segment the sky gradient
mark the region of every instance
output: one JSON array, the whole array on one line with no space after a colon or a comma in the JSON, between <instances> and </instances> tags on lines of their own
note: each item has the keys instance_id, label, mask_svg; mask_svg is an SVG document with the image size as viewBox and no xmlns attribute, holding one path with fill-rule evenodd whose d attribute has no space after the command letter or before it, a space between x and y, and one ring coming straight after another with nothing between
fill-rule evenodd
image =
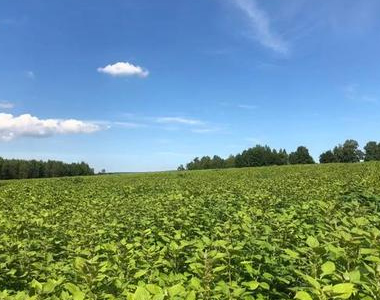
<instances>
[{"instance_id":1,"label":"sky gradient","mask_svg":"<svg viewBox=\"0 0 380 300\"><path fill-rule=\"evenodd\" d=\"M197 156L216 154L225 157L259 143L292 151L299 145L306 145L314 157L349 138L357 139L361 145L370 140L380 141L380 2L376 0L333 0L329 1L303 0L196 0L192 1L172 0L153 1L149 0L48 0L3 0L0 4L0 156L10 158L60 159L68 162L85 160L97 170L118 171L145 171L173 169Z\"/></svg>"}]
</instances>

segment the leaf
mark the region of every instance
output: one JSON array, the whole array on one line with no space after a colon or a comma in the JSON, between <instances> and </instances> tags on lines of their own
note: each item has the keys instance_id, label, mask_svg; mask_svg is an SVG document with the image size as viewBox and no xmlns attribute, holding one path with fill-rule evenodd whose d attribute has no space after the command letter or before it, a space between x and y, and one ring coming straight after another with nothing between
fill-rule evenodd
<instances>
[{"instance_id":1,"label":"leaf","mask_svg":"<svg viewBox=\"0 0 380 300\"><path fill-rule=\"evenodd\" d=\"M312 277L308 275L304 275L304 278L315 288L319 290L321 287L317 280Z\"/></svg>"},{"instance_id":2,"label":"leaf","mask_svg":"<svg viewBox=\"0 0 380 300\"><path fill-rule=\"evenodd\" d=\"M335 285L332 288L332 292L337 295L342 299L348 299L353 294L355 290L354 288L354 284L350 283L343 283Z\"/></svg>"},{"instance_id":3,"label":"leaf","mask_svg":"<svg viewBox=\"0 0 380 300\"><path fill-rule=\"evenodd\" d=\"M136 290L134 294L133 300L148 300L150 299L150 295L148 291L143 287L139 286Z\"/></svg>"},{"instance_id":4,"label":"leaf","mask_svg":"<svg viewBox=\"0 0 380 300\"><path fill-rule=\"evenodd\" d=\"M65 283L65 288L71 293L74 300L83 300L85 296L85 293L82 292L79 287L71 283L67 283L66 285Z\"/></svg>"},{"instance_id":5,"label":"leaf","mask_svg":"<svg viewBox=\"0 0 380 300\"><path fill-rule=\"evenodd\" d=\"M137 272L136 272L134 276L134 278L139 278L145 275L148 271L149 270L141 270Z\"/></svg>"},{"instance_id":6,"label":"leaf","mask_svg":"<svg viewBox=\"0 0 380 300\"><path fill-rule=\"evenodd\" d=\"M378 252L378 250L377 249L367 248L360 248L360 250L359 251L361 255L373 254L377 254Z\"/></svg>"},{"instance_id":7,"label":"leaf","mask_svg":"<svg viewBox=\"0 0 380 300\"><path fill-rule=\"evenodd\" d=\"M42 289L43 288L41 283L34 279L33 279L30 284L31 287L38 291L41 291Z\"/></svg>"},{"instance_id":8,"label":"leaf","mask_svg":"<svg viewBox=\"0 0 380 300\"><path fill-rule=\"evenodd\" d=\"M319 247L320 243L319 242L315 237L311 236L309 236L306 241L307 245L312 248L316 248Z\"/></svg>"},{"instance_id":9,"label":"leaf","mask_svg":"<svg viewBox=\"0 0 380 300\"><path fill-rule=\"evenodd\" d=\"M163 292L162 288L160 286L153 284L147 284L145 287L150 293L155 295L160 294L164 293Z\"/></svg>"},{"instance_id":10,"label":"leaf","mask_svg":"<svg viewBox=\"0 0 380 300\"><path fill-rule=\"evenodd\" d=\"M361 278L361 274L359 270L355 270L349 273L349 280L354 283L359 283Z\"/></svg>"},{"instance_id":11,"label":"leaf","mask_svg":"<svg viewBox=\"0 0 380 300\"><path fill-rule=\"evenodd\" d=\"M168 291L170 296L173 297L180 294L185 291L184 287L180 284L176 284L178 285L175 285L169 288Z\"/></svg>"},{"instance_id":12,"label":"leaf","mask_svg":"<svg viewBox=\"0 0 380 300\"><path fill-rule=\"evenodd\" d=\"M186 298L186 300L196 300L196 295L195 291L191 291L190 294L189 292Z\"/></svg>"},{"instance_id":13,"label":"leaf","mask_svg":"<svg viewBox=\"0 0 380 300\"><path fill-rule=\"evenodd\" d=\"M259 284L261 288L266 289L264 290L269 290L270 289L270 285L268 283L264 282L260 282Z\"/></svg>"},{"instance_id":14,"label":"leaf","mask_svg":"<svg viewBox=\"0 0 380 300\"><path fill-rule=\"evenodd\" d=\"M56 282L50 279L45 283L44 282L43 287L42 289L43 293L48 294L54 291L54 290L56 286Z\"/></svg>"},{"instance_id":15,"label":"leaf","mask_svg":"<svg viewBox=\"0 0 380 300\"><path fill-rule=\"evenodd\" d=\"M329 261L325 263L321 266L322 273L323 272L322 276L327 275L333 274L335 272L336 268L334 263L330 261Z\"/></svg>"},{"instance_id":16,"label":"leaf","mask_svg":"<svg viewBox=\"0 0 380 300\"><path fill-rule=\"evenodd\" d=\"M213 272L215 273L220 272L226 269L227 266L218 266L220 267L213 268Z\"/></svg>"},{"instance_id":17,"label":"leaf","mask_svg":"<svg viewBox=\"0 0 380 300\"><path fill-rule=\"evenodd\" d=\"M251 281L249 282L245 282L244 285L247 286L248 289L251 290L256 290L259 286L259 282L255 281Z\"/></svg>"},{"instance_id":18,"label":"leaf","mask_svg":"<svg viewBox=\"0 0 380 300\"><path fill-rule=\"evenodd\" d=\"M198 278L194 277L193 276L190 280L190 285L197 290L199 290L201 286L201 282Z\"/></svg>"},{"instance_id":19,"label":"leaf","mask_svg":"<svg viewBox=\"0 0 380 300\"><path fill-rule=\"evenodd\" d=\"M296 259L297 258L299 257L299 254L296 252L292 250L288 249L284 249L284 252L289 256Z\"/></svg>"},{"instance_id":20,"label":"leaf","mask_svg":"<svg viewBox=\"0 0 380 300\"><path fill-rule=\"evenodd\" d=\"M304 300L313 300L311 296L309 295L310 294L304 291L298 291L295 296L295 299Z\"/></svg>"}]
</instances>

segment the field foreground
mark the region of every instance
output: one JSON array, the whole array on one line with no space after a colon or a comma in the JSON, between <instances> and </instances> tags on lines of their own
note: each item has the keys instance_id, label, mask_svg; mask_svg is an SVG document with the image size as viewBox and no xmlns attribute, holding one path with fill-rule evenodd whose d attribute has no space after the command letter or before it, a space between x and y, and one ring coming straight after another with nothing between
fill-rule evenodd
<instances>
[{"instance_id":1,"label":"field foreground","mask_svg":"<svg viewBox=\"0 0 380 300\"><path fill-rule=\"evenodd\" d=\"M158 299L339 299L380 299L380 163L275 167L231 170L107 176L0 182L0 299L133 299L137 300Z\"/></svg>"}]
</instances>

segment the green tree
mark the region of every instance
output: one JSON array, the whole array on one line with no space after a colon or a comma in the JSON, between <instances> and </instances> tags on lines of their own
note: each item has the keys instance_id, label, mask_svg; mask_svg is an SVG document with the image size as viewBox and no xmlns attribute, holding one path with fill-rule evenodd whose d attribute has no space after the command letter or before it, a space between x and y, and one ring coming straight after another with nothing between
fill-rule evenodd
<instances>
[{"instance_id":1,"label":"green tree","mask_svg":"<svg viewBox=\"0 0 380 300\"><path fill-rule=\"evenodd\" d=\"M378 144L374 141L369 141L364 148L365 152L364 159L366 161L376 161L380 160L380 143Z\"/></svg>"},{"instance_id":2,"label":"green tree","mask_svg":"<svg viewBox=\"0 0 380 300\"><path fill-rule=\"evenodd\" d=\"M310 156L309 151L305 146L299 146L296 151L289 154L289 163L292 164L313 164L315 163L312 157Z\"/></svg>"},{"instance_id":3,"label":"green tree","mask_svg":"<svg viewBox=\"0 0 380 300\"><path fill-rule=\"evenodd\" d=\"M353 140L346 140L343 145L339 145L335 147L334 146L333 153L337 159L338 162L345 163L352 163L359 162L364 156L363 152L359 149L359 145L357 141Z\"/></svg>"},{"instance_id":4,"label":"green tree","mask_svg":"<svg viewBox=\"0 0 380 300\"><path fill-rule=\"evenodd\" d=\"M226 160L225 158L225 167L228 168L234 168L235 166L235 157L234 155L230 155Z\"/></svg>"},{"instance_id":5,"label":"green tree","mask_svg":"<svg viewBox=\"0 0 380 300\"><path fill-rule=\"evenodd\" d=\"M330 150L328 150L320 155L319 160L319 161L321 164L326 163L332 163L337 162L337 159L333 152Z\"/></svg>"}]
</instances>

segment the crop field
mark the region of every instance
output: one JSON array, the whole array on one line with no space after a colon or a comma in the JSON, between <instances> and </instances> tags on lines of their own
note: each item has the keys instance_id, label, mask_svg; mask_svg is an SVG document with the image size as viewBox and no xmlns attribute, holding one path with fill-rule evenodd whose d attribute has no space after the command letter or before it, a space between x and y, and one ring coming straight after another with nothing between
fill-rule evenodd
<instances>
[{"instance_id":1,"label":"crop field","mask_svg":"<svg viewBox=\"0 0 380 300\"><path fill-rule=\"evenodd\" d=\"M258 168L211 171L177 172L119 175L0 182L0 299L133 299L137 300L160 299L315 299L380 299L380 163L362 163Z\"/></svg>"}]
</instances>

